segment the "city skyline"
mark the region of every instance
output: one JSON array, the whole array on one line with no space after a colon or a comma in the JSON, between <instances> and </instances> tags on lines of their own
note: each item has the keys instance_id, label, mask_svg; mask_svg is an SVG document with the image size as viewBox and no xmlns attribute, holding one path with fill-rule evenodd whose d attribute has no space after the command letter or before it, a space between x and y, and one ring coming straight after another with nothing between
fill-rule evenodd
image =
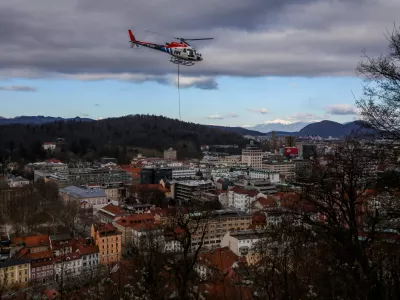
<instances>
[{"instance_id":1,"label":"city skyline","mask_svg":"<svg viewBox=\"0 0 400 300\"><path fill-rule=\"evenodd\" d=\"M319 121L327 119L343 123L358 118L355 100L361 96L363 80L354 73L364 48L367 54L375 57L386 51L387 43L385 35L397 18L396 12L400 5L397 1L374 1L362 0L349 3L342 1L267 1L255 0L252 6L236 0L229 0L228 4L181 2L179 13L161 0L156 7L151 3L115 1L111 4L107 1L86 2L72 1L56 5L48 0L39 0L34 7L25 0L0 3L0 24L5 31L0 42L0 99L2 106L1 116L9 118L22 115L45 115L59 117L87 117L95 119L136 114L152 114L179 118L176 66L168 62L168 56L146 49L134 50L129 47L127 30L132 29L138 39L161 43L171 40L170 36L178 35L192 37L213 36L214 40L195 43L195 47L204 54L204 61L193 67L181 67L181 120L197 123L247 127L279 120L284 123ZM160 32L160 35L148 33L144 29Z\"/></svg>"}]
</instances>

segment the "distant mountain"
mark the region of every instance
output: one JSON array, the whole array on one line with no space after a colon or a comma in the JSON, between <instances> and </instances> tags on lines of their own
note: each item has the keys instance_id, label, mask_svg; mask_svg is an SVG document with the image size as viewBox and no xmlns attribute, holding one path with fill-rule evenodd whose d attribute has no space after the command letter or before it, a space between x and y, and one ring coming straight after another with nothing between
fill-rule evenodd
<instances>
[{"instance_id":1,"label":"distant mountain","mask_svg":"<svg viewBox=\"0 0 400 300\"><path fill-rule=\"evenodd\" d=\"M272 131L294 132L296 132L300 130L311 123L307 122L297 122L289 124L287 124L279 122L272 122L270 123L265 123L259 124L253 127L247 127L246 129L257 131L264 133L268 133Z\"/></svg>"},{"instance_id":2,"label":"distant mountain","mask_svg":"<svg viewBox=\"0 0 400 300\"><path fill-rule=\"evenodd\" d=\"M357 133L364 134L369 133L367 134L373 133L373 130L366 128L364 124L360 121L355 121L344 124L339 123L332 121L325 120L323 121L307 125L296 134L299 136L313 136L330 137L328 136L337 137L342 137Z\"/></svg>"},{"instance_id":3,"label":"distant mountain","mask_svg":"<svg viewBox=\"0 0 400 300\"><path fill-rule=\"evenodd\" d=\"M243 135L256 136L262 136L267 134L258 131L246 129L242 127L233 127L225 126L209 125L209 127L222 130L228 132L236 133L245 136Z\"/></svg>"},{"instance_id":4,"label":"distant mountain","mask_svg":"<svg viewBox=\"0 0 400 300\"><path fill-rule=\"evenodd\" d=\"M10 118L6 118L0 117L0 125L19 124L43 124L50 123L63 120L71 120L90 121L95 121L89 118L79 118L81 117L69 118L54 117L44 116L18 116L20 117Z\"/></svg>"}]
</instances>

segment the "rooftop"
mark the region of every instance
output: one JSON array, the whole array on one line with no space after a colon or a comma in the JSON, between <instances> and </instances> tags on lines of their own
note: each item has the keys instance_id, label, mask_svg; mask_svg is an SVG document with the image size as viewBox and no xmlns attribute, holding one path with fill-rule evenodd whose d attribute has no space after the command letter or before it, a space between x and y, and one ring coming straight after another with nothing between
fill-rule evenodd
<instances>
[{"instance_id":1,"label":"rooftop","mask_svg":"<svg viewBox=\"0 0 400 300\"><path fill-rule=\"evenodd\" d=\"M240 230L242 231L238 231L230 232L230 236L235 238L239 240L256 239L258 239L262 237L262 236L265 232L265 230Z\"/></svg>"},{"instance_id":2,"label":"rooftop","mask_svg":"<svg viewBox=\"0 0 400 300\"><path fill-rule=\"evenodd\" d=\"M203 185L210 184L214 183L210 180L188 180L184 181L181 181L175 182L180 185L193 186L198 186Z\"/></svg>"},{"instance_id":3,"label":"rooftop","mask_svg":"<svg viewBox=\"0 0 400 300\"><path fill-rule=\"evenodd\" d=\"M69 186L59 190L61 191L59 192L65 193L73 197L78 198L93 198L106 197L105 191L102 189L86 189L74 186Z\"/></svg>"}]
</instances>

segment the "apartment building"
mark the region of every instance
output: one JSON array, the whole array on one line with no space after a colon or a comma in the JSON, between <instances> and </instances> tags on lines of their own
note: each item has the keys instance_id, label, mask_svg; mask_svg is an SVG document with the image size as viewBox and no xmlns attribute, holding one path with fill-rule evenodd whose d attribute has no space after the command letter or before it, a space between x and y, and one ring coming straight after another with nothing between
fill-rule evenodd
<instances>
[{"instance_id":1,"label":"apartment building","mask_svg":"<svg viewBox=\"0 0 400 300\"><path fill-rule=\"evenodd\" d=\"M242 187L234 186L228 193L228 198L229 206L239 210L243 212L250 212L253 202L255 202L259 193L259 191L254 189L246 189Z\"/></svg>"},{"instance_id":2,"label":"apartment building","mask_svg":"<svg viewBox=\"0 0 400 300\"><path fill-rule=\"evenodd\" d=\"M264 170L272 172L277 172L281 175L279 176L283 176L286 178L293 178L295 175L295 163L291 161L274 161L268 160L270 161L265 161L262 166Z\"/></svg>"},{"instance_id":3,"label":"apartment building","mask_svg":"<svg viewBox=\"0 0 400 300\"><path fill-rule=\"evenodd\" d=\"M172 179L189 178L195 177L197 172L195 168L193 168L186 166L173 166L172 169Z\"/></svg>"},{"instance_id":4,"label":"apartment building","mask_svg":"<svg viewBox=\"0 0 400 300\"><path fill-rule=\"evenodd\" d=\"M248 166L254 169L262 169L262 159L263 155L262 151L259 147L255 145L253 141L251 141L249 145L244 149L242 151L242 163L244 163Z\"/></svg>"},{"instance_id":5,"label":"apartment building","mask_svg":"<svg viewBox=\"0 0 400 300\"><path fill-rule=\"evenodd\" d=\"M30 266L31 266L30 259L10 259L0 263L0 285L8 288L15 287L26 287L29 282L31 273Z\"/></svg>"},{"instance_id":6,"label":"apartment building","mask_svg":"<svg viewBox=\"0 0 400 300\"><path fill-rule=\"evenodd\" d=\"M203 246L212 248L219 247L222 240L224 236L228 231L241 230L248 229L252 222L252 215L237 210L231 209L225 209L223 210L219 210L213 211L209 217L202 222L208 222L208 225L205 230L206 232L203 241ZM198 230L195 234L192 235L192 250L199 246L203 232L202 230Z\"/></svg>"},{"instance_id":7,"label":"apartment building","mask_svg":"<svg viewBox=\"0 0 400 300\"><path fill-rule=\"evenodd\" d=\"M132 178L130 174L124 170L120 169L98 168L70 168L68 171L68 181L70 185L78 186L91 184L92 185L99 185L122 184L131 184Z\"/></svg>"},{"instance_id":8,"label":"apartment building","mask_svg":"<svg viewBox=\"0 0 400 300\"><path fill-rule=\"evenodd\" d=\"M203 180L188 180L186 181L178 181L174 182L171 186L171 190L173 198L177 201L188 201L196 197L195 195L199 196L203 193L208 193L214 191L215 187L212 181L208 180L207 181Z\"/></svg>"},{"instance_id":9,"label":"apartment building","mask_svg":"<svg viewBox=\"0 0 400 300\"><path fill-rule=\"evenodd\" d=\"M250 230L245 230L229 232L226 233L221 242L221 247L227 247L234 253L239 256L246 256L253 253L257 251L256 247L260 240L262 240L264 233L265 235L265 230L261 230L249 229Z\"/></svg>"},{"instance_id":10,"label":"apartment building","mask_svg":"<svg viewBox=\"0 0 400 300\"><path fill-rule=\"evenodd\" d=\"M269 171L270 170L254 169L250 169L248 174L251 180L252 179L261 179L268 180L272 183L279 183L280 181L280 176L279 172Z\"/></svg>"},{"instance_id":11,"label":"apartment building","mask_svg":"<svg viewBox=\"0 0 400 300\"><path fill-rule=\"evenodd\" d=\"M99 260L100 264L110 264L117 263L121 258L121 254L122 248L121 241L122 233L118 230L112 224L108 223L107 224L101 223L92 224L91 231L91 236L96 246L98 246L99 252Z\"/></svg>"}]
</instances>

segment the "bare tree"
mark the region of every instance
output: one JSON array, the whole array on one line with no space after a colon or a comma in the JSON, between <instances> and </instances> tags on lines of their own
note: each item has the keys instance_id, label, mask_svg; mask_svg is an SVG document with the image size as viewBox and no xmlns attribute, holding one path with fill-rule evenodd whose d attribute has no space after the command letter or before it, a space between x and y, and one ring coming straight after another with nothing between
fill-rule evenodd
<instances>
[{"instance_id":1,"label":"bare tree","mask_svg":"<svg viewBox=\"0 0 400 300\"><path fill-rule=\"evenodd\" d=\"M389 51L388 53L377 58L372 58L366 55L365 60L360 62L357 68L357 72L367 78L368 83L364 88L364 96L359 100L357 100L357 106L360 108L362 117L372 128L376 130L388 139L396 140L400 140L400 34L399 29L394 26L392 32L388 33Z\"/></svg>"}]
</instances>

